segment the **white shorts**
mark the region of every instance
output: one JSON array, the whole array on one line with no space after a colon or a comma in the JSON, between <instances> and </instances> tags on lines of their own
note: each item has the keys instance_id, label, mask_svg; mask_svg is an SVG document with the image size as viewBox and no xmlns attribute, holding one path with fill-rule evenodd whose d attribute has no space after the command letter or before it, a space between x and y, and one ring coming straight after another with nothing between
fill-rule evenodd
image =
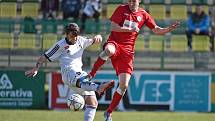
<instances>
[{"instance_id":1,"label":"white shorts","mask_svg":"<svg viewBox=\"0 0 215 121\"><path fill-rule=\"evenodd\" d=\"M78 79L82 77L87 75L88 74L84 71L78 72L76 72L72 69L69 69L61 71L62 79L66 85L68 85L72 90L81 95L86 96L96 95L94 91L86 91L80 88L76 87L76 83Z\"/></svg>"}]
</instances>

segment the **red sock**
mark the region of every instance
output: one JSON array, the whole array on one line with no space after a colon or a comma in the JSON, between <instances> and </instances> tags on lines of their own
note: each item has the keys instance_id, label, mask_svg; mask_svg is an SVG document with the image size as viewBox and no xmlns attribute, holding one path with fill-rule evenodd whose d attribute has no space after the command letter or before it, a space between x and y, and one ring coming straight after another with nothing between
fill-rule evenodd
<instances>
[{"instance_id":1,"label":"red sock","mask_svg":"<svg viewBox=\"0 0 215 121\"><path fill-rule=\"evenodd\" d=\"M122 98L122 94L121 96L116 90L113 96L113 98L110 105L109 106L107 110L108 113L112 113L113 109L114 111L115 109L119 103Z\"/></svg>"},{"instance_id":2,"label":"red sock","mask_svg":"<svg viewBox=\"0 0 215 121\"><path fill-rule=\"evenodd\" d=\"M90 74L93 78L96 74L96 73L100 68L106 61L107 60L104 60L100 57L98 57L98 58L94 64L92 69L90 73Z\"/></svg>"}]
</instances>

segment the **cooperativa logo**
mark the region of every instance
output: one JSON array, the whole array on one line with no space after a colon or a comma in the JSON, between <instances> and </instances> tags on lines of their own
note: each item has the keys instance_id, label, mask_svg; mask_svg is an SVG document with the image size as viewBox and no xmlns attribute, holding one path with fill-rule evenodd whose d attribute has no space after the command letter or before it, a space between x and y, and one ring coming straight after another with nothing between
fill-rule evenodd
<instances>
[{"instance_id":1,"label":"cooperativa logo","mask_svg":"<svg viewBox=\"0 0 215 121\"><path fill-rule=\"evenodd\" d=\"M3 74L0 79L0 89L12 89L13 87L13 86L10 80L7 75L8 74Z\"/></svg>"},{"instance_id":2,"label":"cooperativa logo","mask_svg":"<svg viewBox=\"0 0 215 121\"><path fill-rule=\"evenodd\" d=\"M0 78L0 97L3 98L7 99L10 98L32 98L33 96L33 94L31 90L27 90L22 88L16 87L15 89L12 83L13 80L11 80L9 79L7 74L4 73Z\"/></svg>"}]
</instances>

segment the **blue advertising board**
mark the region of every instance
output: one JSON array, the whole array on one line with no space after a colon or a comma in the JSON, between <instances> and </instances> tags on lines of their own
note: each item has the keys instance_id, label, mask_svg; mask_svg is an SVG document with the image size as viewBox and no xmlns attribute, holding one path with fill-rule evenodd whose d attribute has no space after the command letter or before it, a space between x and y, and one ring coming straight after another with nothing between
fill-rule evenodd
<instances>
[{"instance_id":1,"label":"blue advertising board","mask_svg":"<svg viewBox=\"0 0 215 121\"><path fill-rule=\"evenodd\" d=\"M201 111L206 112L210 111L210 90L211 85L210 87L211 82L210 75L206 74L202 74L198 73L200 74L192 74L194 75L188 74L182 74L178 75L178 74L175 75L174 88L175 96L173 106L174 106L174 110L181 111Z\"/></svg>"},{"instance_id":2,"label":"blue advertising board","mask_svg":"<svg viewBox=\"0 0 215 121\"><path fill-rule=\"evenodd\" d=\"M211 110L210 101L211 96L210 94L211 86L210 88L211 82L211 73L193 72L170 72L148 71L134 71L131 78L127 92L124 97L119 106L118 109L123 110L131 110L129 109L136 110L161 110L184 111L202 111L207 112ZM104 81L115 80L115 87L108 91L105 96L99 98L99 104L103 105L107 105L111 102L113 94L116 89L118 85L118 79L114 72L115 71L100 71L93 80L99 82Z\"/></svg>"},{"instance_id":3,"label":"blue advertising board","mask_svg":"<svg viewBox=\"0 0 215 121\"><path fill-rule=\"evenodd\" d=\"M158 73L147 73L141 72L138 74L138 72L135 72L134 75L132 75L130 82L128 91L130 102L133 104L142 104L140 103L149 104L169 104L169 102L171 99L170 85L171 79L169 74L162 73L164 74ZM140 75L139 78L137 75Z\"/></svg>"}]
</instances>

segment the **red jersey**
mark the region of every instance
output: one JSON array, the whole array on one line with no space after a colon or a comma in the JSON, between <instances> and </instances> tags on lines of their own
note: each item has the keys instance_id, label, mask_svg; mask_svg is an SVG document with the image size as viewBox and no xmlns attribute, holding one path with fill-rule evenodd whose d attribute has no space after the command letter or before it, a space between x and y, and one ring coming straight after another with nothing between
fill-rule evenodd
<instances>
[{"instance_id":1,"label":"red jersey","mask_svg":"<svg viewBox=\"0 0 215 121\"><path fill-rule=\"evenodd\" d=\"M137 12L132 12L129 8L128 4L124 4L119 6L118 7L114 12L110 19L110 21L111 21L117 24L122 27L134 28L136 25L140 29L145 25L151 29L155 28L156 25L153 19L152 18L144 9L140 8L139 8ZM138 35L138 33L136 32L119 32L111 31L111 33L108 40L109 42L113 41L120 45L126 53L134 53L134 47L135 41Z\"/></svg>"}]
</instances>

